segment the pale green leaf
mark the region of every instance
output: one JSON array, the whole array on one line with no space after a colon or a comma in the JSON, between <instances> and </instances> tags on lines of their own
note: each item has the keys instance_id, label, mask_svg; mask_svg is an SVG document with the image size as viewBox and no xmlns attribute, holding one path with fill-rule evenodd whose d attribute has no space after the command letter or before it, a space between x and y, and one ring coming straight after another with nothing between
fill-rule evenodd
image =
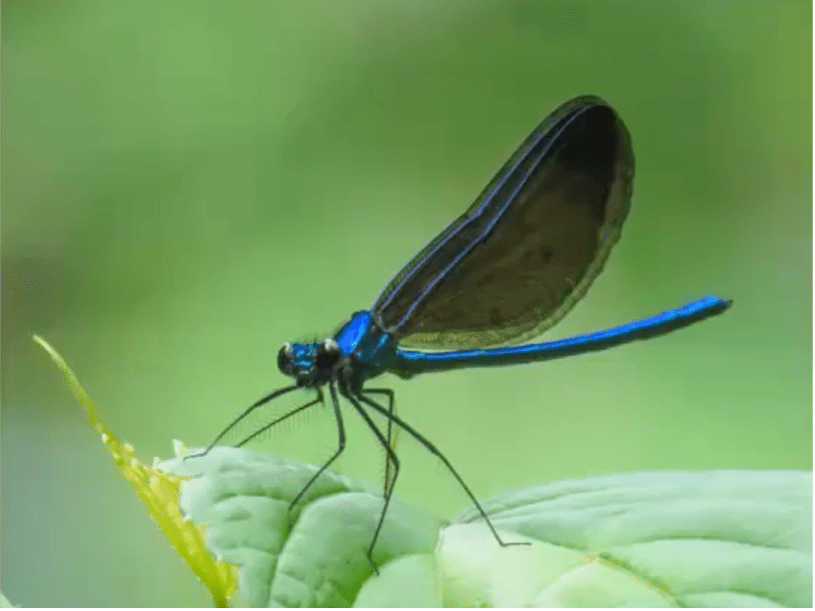
<instances>
[{"instance_id":1,"label":"pale green leaf","mask_svg":"<svg viewBox=\"0 0 815 611\"><path fill-rule=\"evenodd\" d=\"M394 499L374 554L381 573L374 575L365 553L382 506L381 491L326 471L293 512L287 506L317 467L243 449L215 448L208 456L185 461L169 460L161 466L185 477L180 504L189 518L206 525L207 545L219 559L239 566L240 593L250 605L399 607L468 606L712 607L777 606L811 606L811 473L791 471L723 471L629 474L559 482L502 493L484 504L505 541L532 543L525 546L500 547L475 510L467 511L456 524L444 528L441 519Z\"/></svg>"},{"instance_id":2,"label":"pale green leaf","mask_svg":"<svg viewBox=\"0 0 815 611\"><path fill-rule=\"evenodd\" d=\"M546 546L538 559L531 548L503 548L492 557L487 551L491 536L481 525L467 543L446 543L448 530L439 552L452 574L473 575L473 558L462 561L459 549L481 549L485 559L479 563L481 594L490 606L661 606L728 607L759 606L812 607L812 479L810 471L724 471L691 472L647 472L565 481L503 493L484 505L495 525L501 530L519 533ZM470 509L459 521L475 527L480 516ZM532 577L517 578L520 573L537 575L540 583L526 592ZM518 568L506 570L511 558Z\"/></svg>"},{"instance_id":3,"label":"pale green leaf","mask_svg":"<svg viewBox=\"0 0 815 611\"><path fill-rule=\"evenodd\" d=\"M159 467L186 478L182 486L181 510L195 522L206 525L207 545L219 560L239 566L239 592L250 606L351 606L362 584L374 571L366 552L382 507L381 491L330 472L324 473L291 512L288 506L315 472L317 468L292 460L236 448L217 447L204 457L164 461ZM433 551L442 521L428 513L394 500L375 549L374 560L380 566L405 555Z\"/></svg>"}]
</instances>

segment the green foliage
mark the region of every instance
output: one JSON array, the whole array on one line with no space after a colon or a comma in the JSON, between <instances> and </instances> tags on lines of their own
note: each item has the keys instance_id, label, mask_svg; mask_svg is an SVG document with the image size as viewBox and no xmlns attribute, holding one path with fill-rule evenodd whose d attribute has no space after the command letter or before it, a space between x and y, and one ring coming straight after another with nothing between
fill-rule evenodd
<instances>
[{"instance_id":1,"label":"green foliage","mask_svg":"<svg viewBox=\"0 0 815 611\"><path fill-rule=\"evenodd\" d=\"M375 576L365 554L382 504L380 491L341 476L325 472L291 513L287 507L317 467L249 450L223 447L201 458L164 461L159 467L187 478L182 486L181 509L194 521L206 525L208 548L221 560L239 566L240 595L253 606L481 606L504 607L531 606L691 606L696 607L811 606L811 473L795 471L721 471L636 473L553 483L500 494L484 505L506 540L529 540L533 545L500 548L473 509L447 528L432 515L394 499L374 554L381 571Z\"/></svg>"},{"instance_id":2,"label":"green foliage","mask_svg":"<svg viewBox=\"0 0 815 611\"><path fill-rule=\"evenodd\" d=\"M76 399L85 411L91 425L99 435L105 448L113 459L122 476L127 480L171 545L210 592L216 606L225 606L235 590L236 583L234 572L229 565L214 560L204 547L202 527L184 519L179 510L180 478L141 463L136 456L133 446L121 442L101 416L75 374L56 350L44 339L36 335L32 339L44 349L59 369ZM176 455L186 452L181 443L175 442Z\"/></svg>"},{"instance_id":3,"label":"green foliage","mask_svg":"<svg viewBox=\"0 0 815 611\"><path fill-rule=\"evenodd\" d=\"M289 512L289 505L317 468L296 461L242 449L218 447L204 457L187 460L177 457L158 466L186 479L182 487L181 508L194 521L206 525L208 547L220 560L240 566L239 578L242 597L252 606L350 606L354 601L360 586L374 572L365 554L382 506L381 493L369 486L329 472L323 474L308 491L302 501ZM431 553L442 521L428 513L397 501L392 504L373 556L378 565L384 565L395 558L418 553Z\"/></svg>"}]
</instances>

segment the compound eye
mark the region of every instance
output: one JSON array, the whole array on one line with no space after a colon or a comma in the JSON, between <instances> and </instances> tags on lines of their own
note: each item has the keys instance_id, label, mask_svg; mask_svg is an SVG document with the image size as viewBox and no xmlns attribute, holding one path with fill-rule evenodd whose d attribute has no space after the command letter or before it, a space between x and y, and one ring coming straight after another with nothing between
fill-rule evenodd
<instances>
[{"instance_id":1,"label":"compound eye","mask_svg":"<svg viewBox=\"0 0 815 611\"><path fill-rule=\"evenodd\" d=\"M281 347L278 353L277 362L279 370L285 374L291 374L294 355L292 345L286 341Z\"/></svg>"},{"instance_id":2,"label":"compound eye","mask_svg":"<svg viewBox=\"0 0 815 611\"><path fill-rule=\"evenodd\" d=\"M318 348L315 359L315 366L320 371L324 371L334 367L340 356L340 351L339 346L334 339L326 339Z\"/></svg>"}]
</instances>

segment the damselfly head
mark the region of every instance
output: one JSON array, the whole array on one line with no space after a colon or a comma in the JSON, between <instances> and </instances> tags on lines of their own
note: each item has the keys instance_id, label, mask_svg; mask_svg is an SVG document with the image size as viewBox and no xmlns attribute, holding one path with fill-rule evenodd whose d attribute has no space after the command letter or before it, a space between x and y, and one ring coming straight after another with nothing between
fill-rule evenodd
<instances>
[{"instance_id":1,"label":"damselfly head","mask_svg":"<svg viewBox=\"0 0 815 611\"><path fill-rule=\"evenodd\" d=\"M306 343L284 343L278 353L278 369L285 375L294 378L299 386L310 387L317 386L325 383L333 377L335 369L341 357L341 351L337 342L330 338L320 342Z\"/></svg>"}]
</instances>

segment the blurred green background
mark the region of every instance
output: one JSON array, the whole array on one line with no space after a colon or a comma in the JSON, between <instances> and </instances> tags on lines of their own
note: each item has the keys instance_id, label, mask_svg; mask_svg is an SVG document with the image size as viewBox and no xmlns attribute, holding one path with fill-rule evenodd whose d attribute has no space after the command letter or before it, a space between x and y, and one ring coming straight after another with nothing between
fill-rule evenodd
<instances>
[{"instance_id":1,"label":"blurred green background","mask_svg":"<svg viewBox=\"0 0 815 611\"><path fill-rule=\"evenodd\" d=\"M2 124L2 589L13 603L28 606L184 606L209 604L208 595L170 548L110 461L53 364L30 340L38 332L63 353L111 425L146 460L171 454L171 439L204 445L246 404L284 383L274 360L281 341L325 337L353 311L368 307L384 284L421 246L463 210L541 118L569 97L591 92L610 100L632 131L637 161L634 207L615 253L585 299L547 338L585 332L646 316L711 292L732 298L736 306L720 318L661 339L578 358L508 369L463 371L404 382L388 375L401 415L439 445L478 495L554 479L649 469L811 468L812 124L811 3L804 1L658 2L468 2L64 1L3 1ZM451 518L468 500L438 462L402 435L403 474L396 491L404 499ZM329 409L317 411L252 446L316 463L329 456L337 441ZM349 448L336 470L371 481L381 481L383 456L363 423L349 415Z\"/></svg>"}]
</instances>

